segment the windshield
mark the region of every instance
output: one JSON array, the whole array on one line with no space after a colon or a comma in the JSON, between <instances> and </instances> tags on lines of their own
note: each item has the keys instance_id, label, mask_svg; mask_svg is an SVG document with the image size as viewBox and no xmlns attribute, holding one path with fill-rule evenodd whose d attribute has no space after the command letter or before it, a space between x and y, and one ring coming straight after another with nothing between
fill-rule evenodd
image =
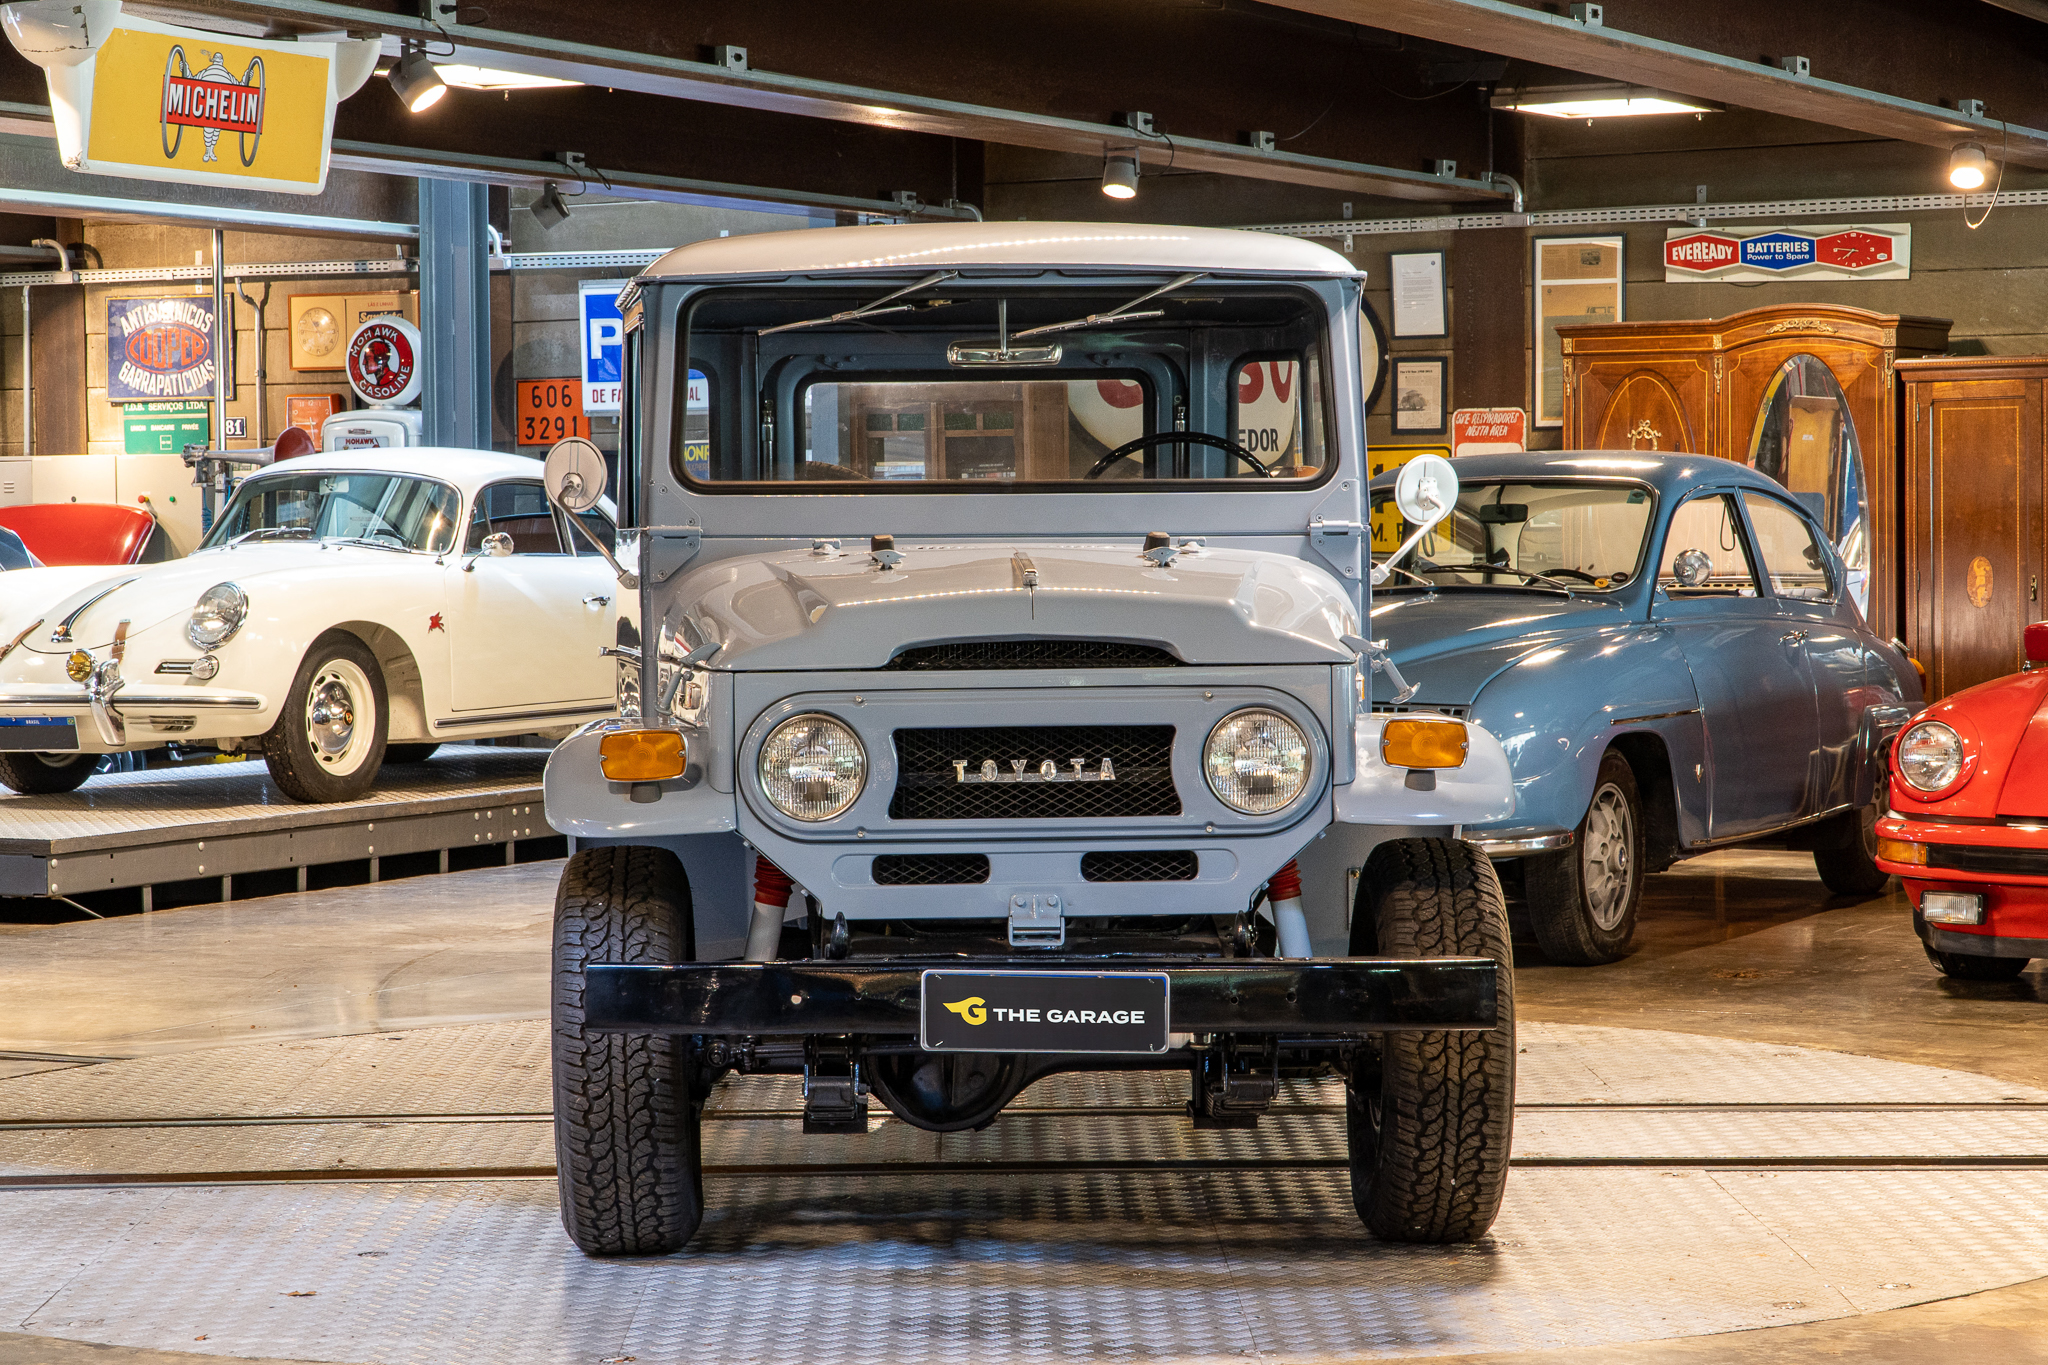
<instances>
[{"instance_id":1,"label":"windshield","mask_svg":"<svg viewBox=\"0 0 2048 1365\"><path fill-rule=\"evenodd\" d=\"M1622 485L1477 482L1462 486L1454 513L1424 538L1399 569L1380 590L1471 586L1609 592L1625 587L1640 572L1655 496L1643 487ZM1375 521L1390 515L1397 519L1391 487L1373 490ZM1413 527L1402 528L1403 539Z\"/></svg>"},{"instance_id":2,"label":"windshield","mask_svg":"<svg viewBox=\"0 0 2048 1365\"><path fill-rule=\"evenodd\" d=\"M831 493L977 482L1107 491L1166 481L1297 487L1324 474L1329 447L1324 303L1304 288L1218 284L1190 274L1125 286L1001 286L943 273L908 282L864 281L829 289L717 291L694 299L687 313L689 368L675 387L688 395L671 452L672 469L691 484L827 484Z\"/></svg>"},{"instance_id":3,"label":"windshield","mask_svg":"<svg viewBox=\"0 0 2048 1365\"><path fill-rule=\"evenodd\" d=\"M333 539L362 540L398 549L444 552L451 548L460 499L454 488L436 481L399 475L367 473L308 472L262 476L244 481L203 542L202 548L221 545L245 536L252 540Z\"/></svg>"}]
</instances>

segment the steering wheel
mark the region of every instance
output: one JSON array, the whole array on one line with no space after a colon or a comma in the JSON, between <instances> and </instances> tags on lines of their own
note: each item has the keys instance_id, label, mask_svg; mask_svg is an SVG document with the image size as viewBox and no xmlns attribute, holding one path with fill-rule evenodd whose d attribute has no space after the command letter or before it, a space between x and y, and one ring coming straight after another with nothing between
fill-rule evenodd
<instances>
[{"instance_id":1,"label":"steering wheel","mask_svg":"<svg viewBox=\"0 0 2048 1365\"><path fill-rule=\"evenodd\" d=\"M1247 463L1262 477L1274 477L1273 471L1239 443L1207 433L1190 431L1163 431L1149 434L1123 444L1102 457L1082 478L1097 479L1115 462L1144 450L1161 445L1188 443L1211 446Z\"/></svg>"}]
</instances>

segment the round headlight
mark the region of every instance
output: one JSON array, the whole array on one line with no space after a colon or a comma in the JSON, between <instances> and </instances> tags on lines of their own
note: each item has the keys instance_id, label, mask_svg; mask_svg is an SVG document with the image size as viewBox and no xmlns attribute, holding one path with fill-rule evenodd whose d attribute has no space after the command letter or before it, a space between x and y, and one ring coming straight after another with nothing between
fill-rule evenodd
<instances>
[{"instance_id":1,"label":"round headlight","mask_svg":"<svg viewBox=\"0 0 2048 1365\"><path fill-rule=\"evenodd\" d=\"M1954 785L1961 774L1965 759L1960 738L1951 727L1936 721L1923 721L1909 728L1899 739L1897 748L1898 770L1909 786L1923 792L1939 792Z\"/></svg>"},{"instance_id":2,"label":"round headlight","mask_svg":"<svg viewBox=\"0 0 2048 1365\"><path fill-rule=\"evenodd\" d=\"M194 607L186 631L188 640L201 650L209 650L223 644L235 634L245 620L248 606L246 596L240 588L230 581L214 585L201 595Z\"/></svg>"},{"instance_id":3,"label":"round headlight","mask_svg":"<svg viewBox=\"0 0 2048 1365\"><path fill-rule=\"evenodd\" d=\"M1267 709L1248 709L1228 715L1212 729L1205 746L1204 771L1210 788L1222 802L1246 814L1268 814L1286 807L1300 794L1309 779L1310 749L1302 730L1285 716Z\"/></svg>"},{"instance_id":4,"label":"round headlight","mask_svg":"<svg viewBox=\"0 0 2048 1365\"><path fill-rule=\"evenodd\" d=\"M834 818L850 807L863 790L866 773L866 755L854 731L827 715L807 714L787 719L770 732L761 749L758 765L760 788L777 810L795 819L814 822Z\"/></svg>"}]
</instances>

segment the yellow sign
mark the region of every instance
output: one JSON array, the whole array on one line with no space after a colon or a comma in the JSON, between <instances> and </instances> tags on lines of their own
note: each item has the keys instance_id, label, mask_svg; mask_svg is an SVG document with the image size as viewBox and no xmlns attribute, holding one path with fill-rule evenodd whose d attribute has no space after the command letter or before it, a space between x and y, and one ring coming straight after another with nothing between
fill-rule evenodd
<instances>
[{"instance_id":1,"label":"yellow sign","mask_svg":"<svg viewBox=\"0 0 2048 1365\"><path fill-rule=\"evenodd\" d=\"M88 15L74 26L47 20L8 31L17 48L46 69L61 156L67 168L83 173L313 195L325 188L335 104L359 87L374 67L378 45L372 41L276 41L230 37L123 15L95 28Z\"/></svg>"},{"instance_id":2,"label":"yellow sign","mask_svg":"<svg viewBox=\"0 0 2048 1365\"><path fill-rule=\"evenodd\" d=\"M978 1026L986 1022L987 1014L984 997L969 997L955 1002L941 1002L946 1009L960 1015L969 1025Z\"/></svg>"},{"instance_id":3,"label":"yellow sign","mask_svg":"<svg viewBox=\"0 0 2048 1365\"><path fill-rule=\"evenodd\" d=\"M1381 474L1398 469L1416 455L1433 454L1451 458L1451 447L1440 445L1372 447L1368 452L1368 480L1376 479ZM1399 547L1407 529L1406 524L1389 498L1383 506L1370 512L1371 550L1380 553L1390 553Z\"/></svg>"}]
</instances>

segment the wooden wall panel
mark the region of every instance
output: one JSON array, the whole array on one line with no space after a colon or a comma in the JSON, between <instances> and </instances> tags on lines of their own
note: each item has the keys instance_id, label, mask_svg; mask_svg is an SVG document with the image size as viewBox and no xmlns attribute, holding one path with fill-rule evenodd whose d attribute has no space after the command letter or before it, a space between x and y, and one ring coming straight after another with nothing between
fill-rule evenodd
<instances>
[{"instance_id":1,"label":"wooden wall panel","mask_svg":"<svg viewBox=\"0 0 2048 1365\"><path fill-rule=\"evenodd\" d=\"M34 402L34 453L38 455L84 454L88 451L87 412L88 371L85 318L85 287L81 285L40 286L29 291L32 329Z\"/></svg>"}]
</instances>

